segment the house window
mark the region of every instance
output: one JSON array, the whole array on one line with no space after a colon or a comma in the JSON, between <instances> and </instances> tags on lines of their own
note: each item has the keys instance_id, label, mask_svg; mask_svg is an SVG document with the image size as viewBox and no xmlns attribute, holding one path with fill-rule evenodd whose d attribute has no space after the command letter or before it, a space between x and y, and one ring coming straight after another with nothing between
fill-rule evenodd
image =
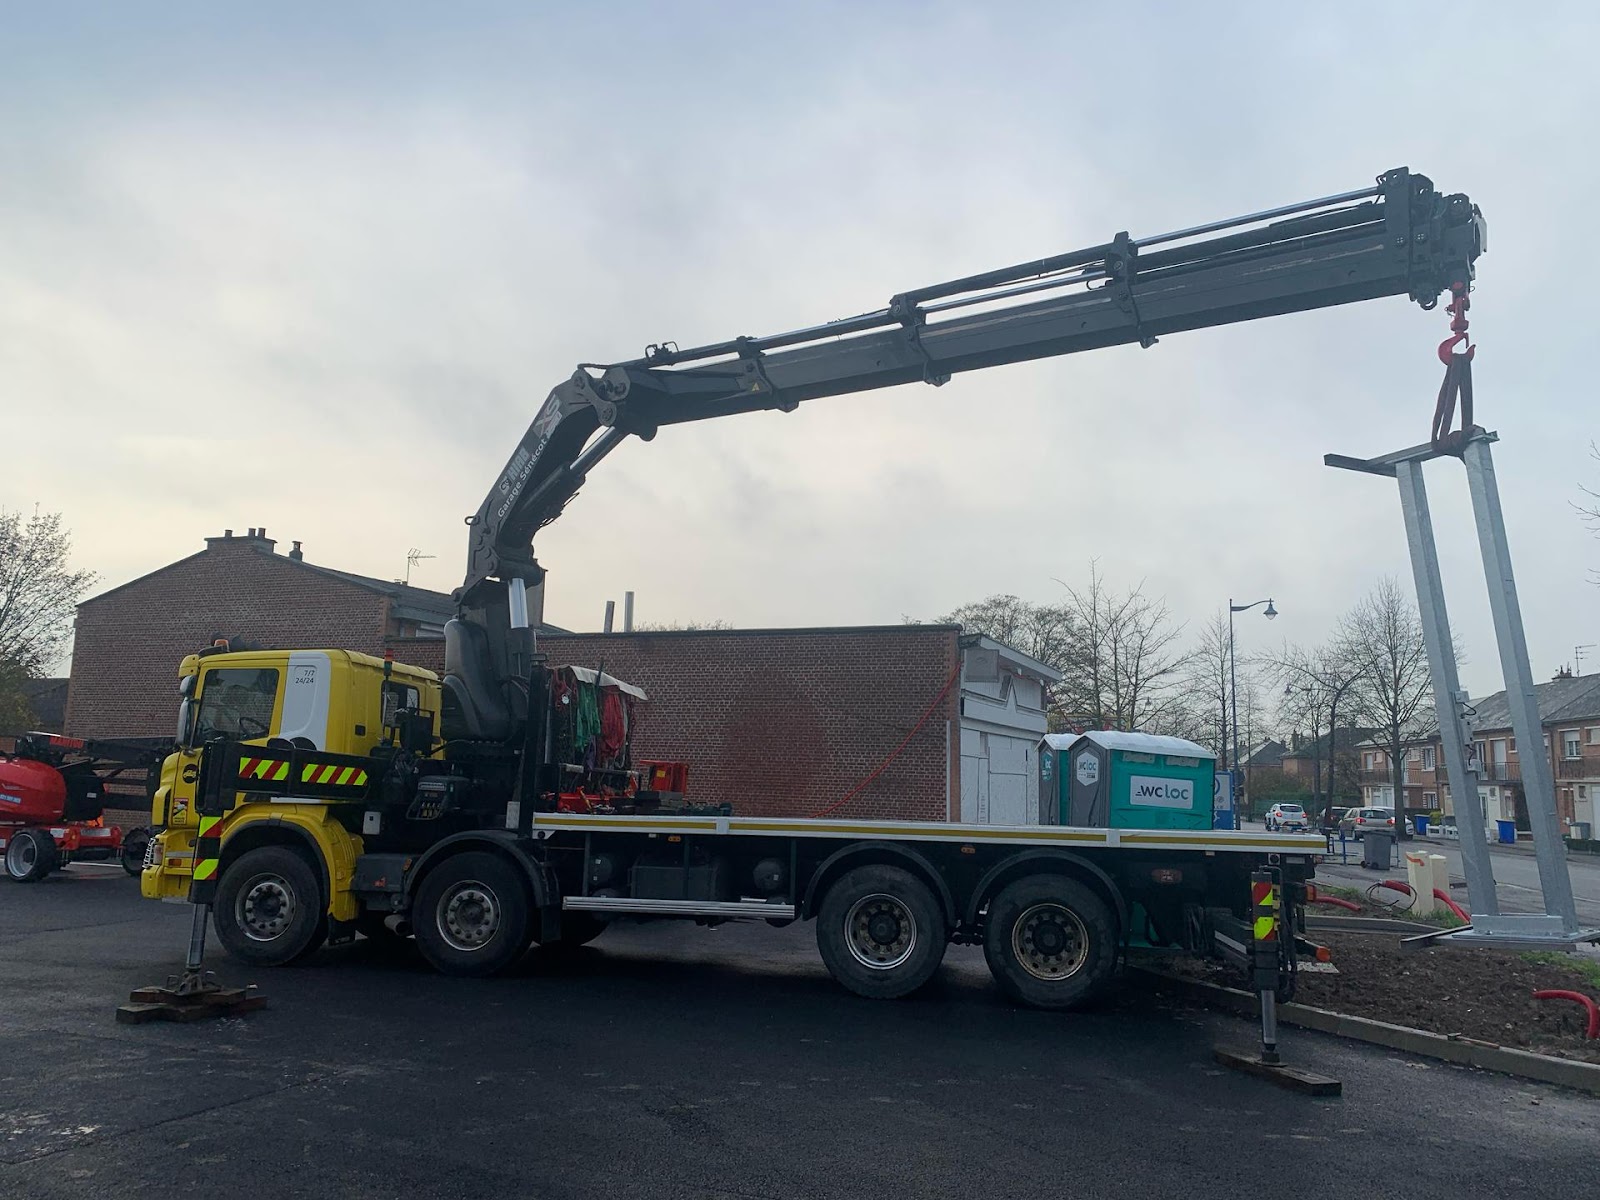
<instances>
[{"instance_id":1,"label":"house window","mask_svg":"<svg viewBox=\"0 0 1600 1200\"><path fill-rule=\"evenodd\" d=\"M1421 751L1415 748L1409 750L1408 758L1408 762L1413 765L1421 764Z\"/></svg>"},{"instance_id":2,"label":"house window","mask_svg":"<svg viewBox=\"0 0 1600 1200\"><path fill-rule=\"evenodd\" d=\"M1580 758L1582 754L1579 731L1575 729L1562 732L1563 757L1569 759Z\"/></svg>"},{"instance_id":3,"label":"house window","mask_svg":"<svg viewBox=\"0 0 1600 1200\"><path fill-rule=\"evenodd\" d=\"M1430 811L1437 806L1437 792L1425 791L1422 794L1423 803L1424 807L1429 809Z\"/></svg>"},{"instance_id":4,"label":"house window","mask_svg":"<svg viewBox=\"0 0 1600 1200\"><path fill-rule=\"evenodd\" d=\"M1364 769L1372 772L1375 768L1375 754L1369 751L1364 753L1363 757L1364 763Z\"/></svg>"},{"instance_id":5,"label":"house window","mask_svg":"<svg viewBox=\"0 0 1600 1200\"><path fill-rule=\"evenodd\" d=\"M1429 771L1434 770L1436 765L1436 752L1434 747L1429 746L1422 749L1422 768Z\"/></svg>"},{"instance_id":6,"label":"house window","mask_svg":"<svg viewBox=\"0 0 1600 1200\"><path fill-rule=\"evenodd\" d=\"M1588 744L1592 746L1600 746L1600 725L1593 727L1588 727L1586 731L1586 739Z\"/></svg>"}]
</instances>

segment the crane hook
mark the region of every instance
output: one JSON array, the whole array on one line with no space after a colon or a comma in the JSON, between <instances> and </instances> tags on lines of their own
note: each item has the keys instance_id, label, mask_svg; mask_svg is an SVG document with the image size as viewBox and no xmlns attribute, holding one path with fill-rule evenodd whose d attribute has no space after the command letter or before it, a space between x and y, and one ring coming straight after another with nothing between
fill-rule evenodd
<instances>
[{"instance_id":1,"label":"crane hook","mask_svg":"<svg viewBox=\"0 0 1600 1200\"><path fill-rule=\"evenodd\" d=\"M1447 309L1452 314L1451 335L1440 343L1437 353L1446 370L1437 398L1431 427L1430 442L1437 452L1459 454L1467 438L1478 429L1473 420L1473 390L1471 366L1477 347L1470 343L1466 312L1470 306L1467 284L1460 283L1452 286L1453 299ZM1451 432L1458 400L1461 413L1461 429Z\"/></svg>"}]
</instances>

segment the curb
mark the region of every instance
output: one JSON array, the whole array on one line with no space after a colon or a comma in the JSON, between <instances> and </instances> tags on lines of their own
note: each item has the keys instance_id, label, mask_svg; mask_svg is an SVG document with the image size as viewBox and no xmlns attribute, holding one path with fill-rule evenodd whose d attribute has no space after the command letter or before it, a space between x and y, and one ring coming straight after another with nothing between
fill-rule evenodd
<instances>
[{"instance_id":1,"label":"curb","mask_svg":"<svg viewBox=\"0 0 1600 1200\"><path fill-rule=\"evenodd\" d=\"M1277 1005L1278 1022L1454 1063L1600 1095L1600 1064L1557 1058L1454 1035L1442 1035L1370 1019L1351 1016L1296 1003ZM1132 965L1127 970L1167 991L1183 994L1216 1008L1254 1019L1259 1001L1251 993Z\"/></svg>"}]
</instances>

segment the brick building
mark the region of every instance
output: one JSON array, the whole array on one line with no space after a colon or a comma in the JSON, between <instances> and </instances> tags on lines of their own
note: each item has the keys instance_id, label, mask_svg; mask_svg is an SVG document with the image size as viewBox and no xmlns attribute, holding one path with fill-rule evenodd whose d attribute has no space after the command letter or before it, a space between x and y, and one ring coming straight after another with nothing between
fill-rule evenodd
<instances>
[{"instance_id":1,"label":"brick building","mask_svg":"<svg viewBox=\"0 0 1600 1200\"><path fill-rule=\"evenodd\" d=\"M1600 796L1600 674L1576 675L1564 671L1551 680L1535 686L1535 700L1542 728L1539 752L1550 763L1559 820L1565 828L1575 822L1594 828L1600 815L1596 801ZM1513 821L1520 830L1529 828L1522 772L1523 753L1511 728L1510 711L1504 690L1474 703L1472 751L1487 819ZM1434 734L1407 747L1402 776L1403 801L1407 811L1440 811L1452 817L1455 809L1440 739ZM1361 779L1366 803L1392 808L1394 791L1388 753L1371 745L1362 750Z\"/></svg>"},{"instance_id":2,"label":"brick building","mask_svg":"<svg viewBox=\"0 0 1600 1200\"><path fill-rule=\"evenodd\" d=\"M176 718L176 672L181 659L219 637L270 648L312 648L326 645L381 654L387 638L439 633L455 607L447 595L332 569L306 562L298 540L287 554L279 554L264 529L251 529L241 537L230 531L206 539L205 549L81 603L78 609L64 724L71 734L90 737L155 736L169 733Z\"/></svg>"},{"instance_id":3,"label":"brick building","mask_svg":"<svg viewBox=\"0 0 1600 1200\"><path fill-rule=\"evenodd\" d=\"M830 809L843 816L1014 821L1007 781L1030 777L1030 764L1011 762L1013 743L1030 748L1043 728L1045 692L1055 672L988 639L963 637L958 627L902 625L835 629L668 631L578 635L541 625L540 647L556 662L600 667L648 692L633 739L637 757L689 760L695 800L732 803L741 814L806 816ZM284 555L262 529L208 538L204 550L86 601L79 607L65 727L78 736L160 736L169 734L176 714L175 673L181 658L221 636L267 649L339 647L379 654L390 648L401 661L443 672L442 627L455 611L449 596L308 563L298 542Z\"/></svg>"},{"instance_id":4,"label":"brick building","mask_svg":"<svg viewBox=\"0 0 1600 1200\"><path fill-rule=\"evenodd\" d=\"M960 689L955 685L962 654L957 626L902 625L821 629L721 630L545 635L539 647L553 662L591 666L637 685L648 694L632 737L636 757L689 761L691 795L697 802L730 803L742 815L810 816L828 809L843 817L954 820L960 816ZM437 671L443 670L443 641L425 638L396 638L389 641L398 659Z\"/></svg>"}]
</instances>

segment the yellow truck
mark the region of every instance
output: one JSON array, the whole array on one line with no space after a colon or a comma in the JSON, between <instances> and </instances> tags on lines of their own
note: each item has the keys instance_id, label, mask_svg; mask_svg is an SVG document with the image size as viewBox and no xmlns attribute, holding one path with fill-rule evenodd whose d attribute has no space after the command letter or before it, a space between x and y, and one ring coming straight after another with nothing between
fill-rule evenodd
<instances>
[{"instance_id":1,"label":"yellow truck","mask_svg":"<svg viewBox=\"0 0 1600 1200\"><path fill-rule=\"evenodd\" d=\"M1274 928L1277 895L1294 921L1321 842L1317 837L1190 828L981 827L928 823L757 818L702 812L641 787L627 754L577 757L573 729L596 699L625 704L626 683L550 666L537 651L529 599L545 578L531 545L608 454L633 435L648 441L664 425L759 411L793 412L802 402L1115 345L1148 345L1171 333L1394 295L1432 308L1443 291L1464 299L1487 234L1476 205L1401 167L1358 189L1137 240L1124 233L1096 245L896 294L886 305L837 322L691 347L659 342L637 359L581 366L551 390L473 517L457 617L446 624L444 676L335 650L203 654L185 661L178 750L165 766L142 886L147 895L206 904L230 953L256 963L290 962L330 937L413 935L431 964L460 975L500 971L533 943L570 944L592 939L614 918L816 920L819 951L834 977L863 996L902 996L928 980L951 941L981 943L998 984L1017 999L1048 1007L1074 1007L1103 986L1123 944L1235 953L1268 973L1248 930ZM1272 971L1293 972L1293 936L1270 944ZM579 812L563 802L573 786L608 802ZM189 962L196 971L205 926L197 920Z\"/></svg>"}]
</instances>

